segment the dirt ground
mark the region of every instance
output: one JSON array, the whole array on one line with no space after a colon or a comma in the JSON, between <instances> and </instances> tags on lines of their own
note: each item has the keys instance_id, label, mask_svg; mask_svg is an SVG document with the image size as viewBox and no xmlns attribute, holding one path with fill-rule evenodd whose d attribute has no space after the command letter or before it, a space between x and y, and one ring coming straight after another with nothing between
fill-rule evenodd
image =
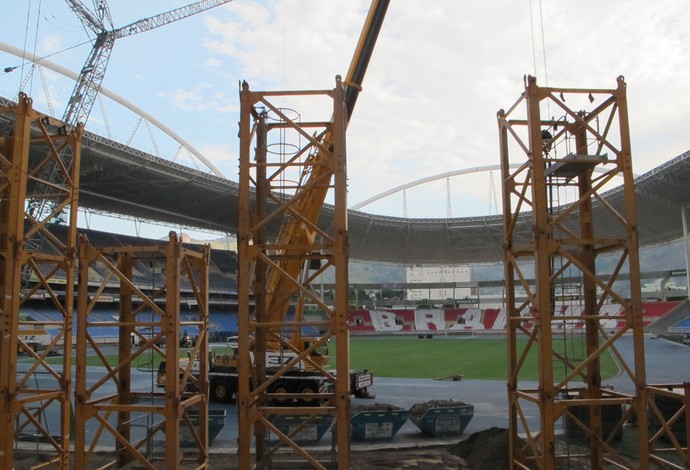
<instances>
[{"instance_id":1,"label":"dirt ground","mask_svg":"<svg viewBox=\"0 0 690 470\"><path fill-rule=\"evenodd\" d=\"M375 469L430 469L443 470L472 468L464 465L462 459L452 454L447 447L438 446L434 447L426 447L399 449L382 449L351 452L350 463L350 468L354 470ZM210 460L210 469L237 469L236 460L234 456L230 458L213 455ZM299 468L292 466L289 468L312 469L305 461ZM495 470L502 467L490 467Z\"/></svg>"},{"instance_id":2,"label":"dirt ground","mask_svg":"<svg viewBox=\"0 0 690 470\"><path fill-rule=\"evenodd\" d=\"M434 470L501 470L509 468L508 455L508 429L492 428L471 435L459 442L447 445L411 447L397 447L362 450L354 448L350 457L350 465L353 470L367 469ZM237 468L233 455L232 464L228 467L228 456L223 457L214 455L211 459L210 468ZM304 468L313 468L305 464Z\"/></svg>"},{"instance_id":3,"label":"dirt ground","mask_svg":"<svg viewBox=\"0 0 690 470\"><path fill-rule=\"evenodd\" d=\"M483 470L497 470L508 469L508 433L506 429L494 428L467 436L463 441L447 445L399 448L353 449L350 459L352 470L370 469L405 470L409 469L452 470L460 469ZM237 459L234 454L220 453L212 453L209 462L210 469L238 469ZM40 462L40 457L33 453L15 452L15 470L23 470L31 468ZM112 454L95 454L89 461L89 468L100 468L113 459ZM291 466L292 469L301 468L308 469L313 468L304 461L300 467ZM125 467L129 469L139 469L143 466L135 464ZM196 467L190 463L189 469ZM153 464L158 468L164 467ZM181 470L188 467L183 465Z\"/></svg>"},{"instance_id":4,"label":"dirt ground","mask_svg":"<svg viewBox=\"0 0 690 470\"><path fill-rule=\"evenodd\" d=\"M499 428L491 428L470 435L462 440L444 445L434 445L411 447L385 446L374 448L353 448L350 458L350 469L355 470L483 470L509 470L509 433L507 429ZM209 460L210 470L222 469L235 470L239 467L236 455L225 453L212 453ZM35 467L42 462L39 454L28 452L15 452L15 463L14 470L27 470ZM292 462L288 465L276 458L273 462L272 469L308 470L314 468L302 458L296 463ZM103 468L113 460L112 453L94 454L89 461L88 469ZM566 463L565 469L573 470L586 470L591 468L586 461L573 460ZM328 469L337 467L333 464L329 465L326 460L330 458L330 454L321 456L315 453L311 454ZM180 470L191 470L197 468L197 462L189 462L179 466ZM121 468L134 470L147 467L134 463ZM154 469L164 468L164 461L153 462ZM70 469L77 470L85 470L76 468L73 462ZM55 468L48 465L43 468Z\"/></svg>"},{"instance_id":5,"label":"dirt ground","mask_svg":"<svg viewBox=\"0 0 690 470\"><path fill-rule=\"evenodd\" d=\"M401 449L389 449L365 452L360 455L356 452L351 453L351 468L356 469L430 469L441 470L460 469L483 470L500 470L509 468L508 453L509 455L508 438L508 429L491 428L471 435L462 441L452 445Z\"/></svg>"}]
</instances>

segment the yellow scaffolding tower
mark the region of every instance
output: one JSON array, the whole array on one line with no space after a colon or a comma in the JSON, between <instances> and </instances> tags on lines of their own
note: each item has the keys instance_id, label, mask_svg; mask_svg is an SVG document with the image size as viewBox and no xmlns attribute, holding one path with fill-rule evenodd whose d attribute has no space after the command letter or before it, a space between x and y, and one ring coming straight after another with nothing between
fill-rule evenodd
<instances>
[{"instance_id":1,"label":"yellow scaffolding tower","mask_svg":"<svg viewBox=\"0 0 690 470\"><path fill-rule=\"evenodd\" d=\"M77 318L75 468L88 468L91 455L107 446L103 442L106 436L115 440L110 466L125 467L179 469L185 463L194 462L194 468L208 468L209 451L208 426L208 268L210 260L210 246L206 246L200 251L184 248L174 231L167 243L151 246L93 247L83 235L80 241L78 313ZM109 346L96 342L94 329L115 326L119 331L116 356L108 352ZM180 332L183 327L198 329L198 338L186 361L180 362ZM105 319L97 315L99 303L114 297L119 299L119 316ZM136 278L143 262L159 280L159 286L142 286ZM195 307L181 316L181 284L184 279L191 292ZM136 368L150 373L151 380L133 384L132 371ZM161 392L153 390L154 382Z\"/></svg>"},{"instance_id":2,"label":"yellow scaffolding tower","mask_svg":"<svg viewBox=\"0 0 690 470\"><path fill-rule=\"evenodd\" d=\"M72 128L32 109L32 99L21 92L16 107L2 107L0 113L15 114L15 127L11 134L0 137L0 297L0 356L3 362L0 375L0 468L12 468L15 457L26 450L26 439L32 440L32 454L58 468L67 469L69 464L69 446L72 336L79 166L81 150L82 125ZM41 318L20 315L20 309L26 302L39 297L52 301L52 312ZM39 351L21 335L22 331L50 330L50 341ZM60 223L65 212L70 214L66 238L58 238L50 229L51 224ZM59 416L59 429L55 433L43 418L49 413ZM20 350L27 353L30 359L19 367L17 354ZM47 357L54 353L63 358L61 364L48 363ZM34 211L36 201L44 210Z\"/></svg>"},{"instance_id":3,"label":"yellow scaffolding tower","mask_svg":"<svg viewBox=\"0 0 690 470\"><path fill-rule=\"evenodd\" d=\"M336 464L339 469L349 468L350 423L348 308L348 258L344 86L337 76L335 89L295 92L254 92L244 83L241 92L240 151L240 231L238 236L239 344L239 462L241 470L251 468L250 449L254 435L257 467L291 459L306 462L317 469ZM333 420L330 460L319 459L300 443L300 431ZM303 103L314 100L333 117L320 121L302 121L298 114L278 104L290 99ZM326 304L311 286L329 266L335 270L335 298L333 304ZM331 339L336 342L337 354L335 373L328 370L321 352ZM325 320L307 319L301 315L305 302L317 305L325 314ZM319 220L320 213L328 193L333 196L334 218L328 221ZM322 329L319 337L305 338L304 327ZM276 423L287 415L299 424L285 428ZM271 352L285 359L272 364L266 360ZM297 389L301 380L307 382L306 388ZM271 240L270 232L278 233L277 240ZM286 406L290 401L298 402L296 407Z\"/></svg>"},{"instance_id":4,"label":"yellow scaffolding tower","mask_svg":"<svg viewBox=\"0 0 690 470\"><path fill-rule=\"evenodd\" d=\"M510 109L498 113L503 186L506 299L509 312L508 336L509 368L508 392L511 439L512 468L525 468L529 465L548 470L577 459L585 460L594 469L611 462L622 468L648 468L646 390L637 227L625 83L619 76L616 89L577 89L538 87L535 77L526 77L524 93ZM634 394L622 393L601 385L601 360L608 353L616 357ZM637 421L638 464L617 451L614 442L633 415ZM601 196L615 177L622 178L623 201L615 207ZM625 361L615 342L624 335L631 335L634 343L633 361ZM564 288L576 289L581 305L567 309L557 301ZM538 387L525 386L520 373L529 366L538 367ZM597 267L597 259L605 254L615 261L613 272L604 277ZM597 204L610 221L607 232L595 217L593 208ZM531 233L520 233L518 219L532 217ZM531 429L524 417L530 413L539 415L539 429ZM558 422L564 422L565 431L557 434ZM557 117L541 117L552 109ZM611 313L613 304L624 314ZM527 282L533 269L535 283ZM510 163L520 164L513 172ZM629 272L628 280L618 275ZM511 161L511 152L519 157Z\"/></svg>"}]
</instances>

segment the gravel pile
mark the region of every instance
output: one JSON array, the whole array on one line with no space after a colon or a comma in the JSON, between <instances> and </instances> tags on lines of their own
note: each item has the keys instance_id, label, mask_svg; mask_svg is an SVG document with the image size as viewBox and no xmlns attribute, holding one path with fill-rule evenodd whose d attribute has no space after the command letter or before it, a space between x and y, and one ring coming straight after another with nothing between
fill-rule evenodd
<instances>
[{"instance_id":1,"label":"gravel pile","mask_svg":"<svg viewBox=\"0 0 690 470\"><path fill-rule=\"evenodd\" d=\"M430 400L422 403L418 403L412 406L410 410L410 415L415 417L419 417L424 415L429 409L436 408L443 408L457 406L466 406L467 404L461 401L454 400Z\"/></svg>"}]
</instances>

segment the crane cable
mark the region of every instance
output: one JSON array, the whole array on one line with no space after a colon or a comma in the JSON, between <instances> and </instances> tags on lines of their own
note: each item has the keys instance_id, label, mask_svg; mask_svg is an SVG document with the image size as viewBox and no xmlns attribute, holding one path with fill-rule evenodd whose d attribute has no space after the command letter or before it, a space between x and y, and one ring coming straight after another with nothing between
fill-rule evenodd
<instances>
[{"instance_id":1,"label":"crane cable","mask_svg":"<svg viewBox=\"0 0 690 470\"><path fill-rule=\"evenodd\" d=\"M41 10L42 0L39 0L39 9L36 16L36 25L32 56L34 60L26 60L26 54L28 47L29 25L31 18L32 5L30 0L27 9L24 37L24 43L22 47L22 61L18 64L5 67L0 70L0 74L8 74L20 68L20 82L19 91L25 91L28 82L31 80L31 85L29 85L29 91L28 95L31 96L31 91L33 84L33 69L38 66L37 63L41 61L79 47L92 42L90 39L69 47L51 53L36 59L37 55L37 46L40 26ZM24 67L31 63L31 72L27 72L25 77Z\"/></svg>"},{"instance_id":2,"label":"crane cable","mask_svg":"<svg viewBox=\"0 0 690 470\"><path fill-rule=\"evenodd\" d=\"M23 77L20 82L18 93L25 91L28 82L29 84L30 82L28 96L32 95L34 71L38 65L33 61L29 71L26 72L26 76L24 76L24 66L28 63L25 59L21 64L21 72L20 77ZM41 14L41 9L42 1L39 0L38 5L38 10L36 16L36 23L33 47L33 56L36 56L39 29ZM23 53L23 60L26 55L29 32L29 25L31 10L31 2L29 2L27 12L24 36ZM9 67L4 70L7 73L11 72L15 68Z\"/></svg>"},{"instance_id":3,"label":"crane cable","mask_svg":"<svg viewBox=\"0 0 690 470\"><path fill-rule=\"evenodd\" d=\"M33 2L29 1L27 9L25 28L24 35L24 42L22 50L26 54L29 32L29 26L32 3ZM19 92L23 91L24 86L26 85L26 81L23 79L21 79ZM20 77L24 77L24 65L27 63L24 60L21 65L21 72ZM36 40L38 32L38 27L36 29L36 36L34 44L34 56L36 51ZM36 20L38 25L38 21L40 17L40 0L39 1L39 13ZM28 78L28 71L27 73L27 80ZM31 95L31 93L28 94Z\"/></svg>"},{"instance_id":4,"label":"crane cable","mask_svg":"<svg viewBox=\"0 0 690 470\"><path fill-rule=\"evenodd\" d=\"M541 0L537 0L539 7L539 13L540 29L544 75L544 82L546 87L548 87L548 71L546 53L544 28L543 13ZM533 16L532 0L529 0L530 16L531 34L533 58L534 75L538 77L537 68L537 55L535 41L535 29ZM550 115L550 105L549 100L546 100L547 110L547 114Z\"/></svg>"}]
</instances>

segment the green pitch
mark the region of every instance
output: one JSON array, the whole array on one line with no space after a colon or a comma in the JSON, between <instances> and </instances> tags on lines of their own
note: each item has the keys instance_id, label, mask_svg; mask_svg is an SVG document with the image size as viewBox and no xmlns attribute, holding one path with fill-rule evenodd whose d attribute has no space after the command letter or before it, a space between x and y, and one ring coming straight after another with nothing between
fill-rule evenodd
<instances>
[{"instance_id":1,"label":"green pitch","mask_svg":"<svg viewBox=\"0 0 690 470\"><path fill-rule=\"evenodd\" d=\"M420 339L416 336L407 337L351 337L350 346L351 369L370 369L377 377L420 378L446 378L461 374L464 379L506 380L508 357L506 337L494 338L464 337ZM580 362L584 355L583 338L578 336L565 340L554 341L554 349L560 354L564 354L575 363ZM536 346L532 346L522 369L521 380L538 380ZM611 355L607 352L602 358L600 369L603 380L619 373L618 367ZM335 345L331 344L328 348L332 358L331 365L335 364ZM562 366L556 371L556 380L562 378L566 371ZM519 344L519 352L524 349L527 340L520 339Z\"/></svg>"},{"instance_id":2,"label":"green pitch","mask_svg":"<svg viewBox=\"0 0 690 470\"><path fill-rule=\"evenodd\" d=\"M377 377L420 378L448 378L460 375L465 379L507 380L507 337L435 337L431 339L420 339L416 336L394 337L377 336L369 337L350 337L350 356L351 368L359 370L370 369ZM577 363L584 357L584 345L582 336L575 336L564 340L554 340L554 349L561 355L567 356L572 362ZM537 373L536 348L534 345L528 354L520 379L534 381L538 379ZM615 376L620 371L611 354L607 352L602 357L600 369L603 380ZM132 366L142 370L156 370L161 359L158 355L143 354ZM97 356L89 354L87 358L87 366L103 366L102 362ZM335 366L336 345L331 341L329 348L331 367ZM562 367L556 370L555 376L558 381L567 371ZM107 358L111 364L117 364L117 354L108 354ZM47 358L48 363L61 363L63 358ZM527 340L519 339L519 352L524 349ZM219 354L230 350L226 348L218 348L215 352ZM179 356L186 357L186 350L182 350Z\"/></svg>"}]
</instances>

